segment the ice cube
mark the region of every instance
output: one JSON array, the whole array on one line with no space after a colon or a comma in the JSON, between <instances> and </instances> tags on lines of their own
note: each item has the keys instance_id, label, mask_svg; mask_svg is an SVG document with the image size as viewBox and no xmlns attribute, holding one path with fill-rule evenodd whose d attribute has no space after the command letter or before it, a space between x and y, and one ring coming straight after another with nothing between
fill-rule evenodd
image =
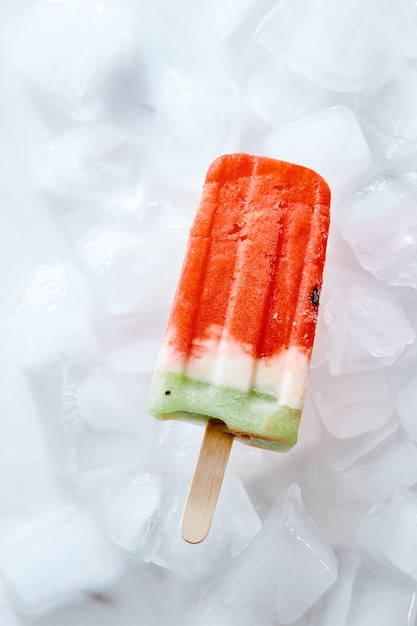
<instances>
[{"instance_id":1,"label":"ice cube","mask_svg":"<svg viewBox=\"0 0 417 626\"><path fill-rule=\"evenodd\" d=\"M361 555L359 551L347 548L336 549L339 564L339 568L337 580L333 586L321 597L313 609L311 624L316 622L323 626L333 626L338 623L341 626L348 626L350 622L346 622L346 617L348 613L356 574L361 561Z\"/></svg>"},{"instance_id":2,"label":"ice cube","mask_svg":"<svg viewBox=\"0 0 417 626\"><path fill-rule=\"evenodd\" d=\"M242 555L231 566L219 583L222 601L231 606L251 611L286 624L292 623L302 616L335 581L337 577L337 560L333 551L312 521L304 507L299 486L294 483L287 491L273 506L270 513L264 523L262 530Z\"/></svg>"},{"instance_id":3,"label":"ice cube","mask_svg":"<svg viewBox=\"0 0 417 626\"><path fill-rule=\"evenodd\" d=\"M75 466L68 469L83 470L133 461L139 464L145 464L148 455L155 421L146 412L146 401L150 379L145 375L116 372L107 367L71 362L64 364L63 379L63 428L72 443L75 451Z\"/></svg>"},{"instance_id":4,"label":"ice cube","mask_svg":"<svg viewBox=\"0 0 417 626\"><path fill-rule=\"evenodd\" d=\"M53 311L64 312L67 299L67 293L69 278L66 270L64 266L60 264L54 264L49 266L40 266L36 268L24 294L15 311L17 313L29 313L27 314L48 313Z\"/></svg>"},{"instance_id":5,"label":"ice cube","mask_svg":"<svg viewBox=\"0 0 417 626\"><path fill-rule=\"evenodd\" d=\"M278 57L283 58L295 68L324 88L331 91L356 92L375 81L384 70L392 54L400 55L402 50L406 49L413 36L412 17L412 10L408 3L398 3L395 8L390 2L369 3L365 5L359 0L349 2L326 0L311 3L307 0L282 0L265 17L259 25L255 35L263 45Z\"/></svg>"},{"instance_id":6,"label":"ice cube","mask_svg":"<svg viewBox=\"0 0 417 626\"><path fill-rule=\"evenodd\" d=\"M326 179L332 189L333 194L338 193L354 182L368 167L371 162L371 153L354 114L348 106L338 105L317 111L289 123L277 126L266 136L261 146L267 156L303 165L316 171Z\"/></svg>"},{"instance_id":7,"label":"ice cube","mask_svg":"<svg viewBox=\"0 0 417 626\"><path fill-rule=\"evenodd\" d=\"M229 50L236 54L237 59L240 59L243 51L250 41L257 25L271 7L275 5L275 0L217 0L214 15L215 27L217 32L224 41L228 44Z\"/></svg>"},{"instance_id":8,"label":"ice cube","mask_svg":"<svg viewBox=\"0 0 417 626\"><path fill-rule=\"evenodd\" d=\"M16 614L10 602L3 582L0 582L0 623L4 626L21 626L21 622L19 618Z\"/></svg>"},{"instance_id":9,"label":"ice cube","mask_svg":"<svg viewBox=\"0 0 417 626\"><path fill-rule=\"evenodd\" d=\"M316 85L308 81L304 76L293 69L280 59L275 57L255 40L246 49L240 65L237 83L241 98L252 112L268 125L273 126L296 120L315 109L320 107L320 102L323 97L323 91Z\"/></svg>"},{"instance_id":10,"label":"ice cube","mask_svg":"<svg viewBox=\"0 0 417 626\"><path fill-rule=\"evenodd\" d=\"M124 476L113 485L106 497L102 511L102 526L110 539L143 561L157 564L188 580L197 581L205 580L216 573L244 550L260 529L261 523L240 481L230 473L225 477L209 536L204 542L198 545L190 545L183 540L179 532L180 519L189 483L189 476L167 476L151 473L136 473Z\"/></svg>"},{"instance_id":11,"label":"ice cube","mask_svg":"<svg viewBox=\"0 0 417 626\"><path fill-rule=\"evenodd\" d=\"M135 472L121 477L110 489L106 495L102 508L100 517L102 529L107 537L114 543L130 553L140 557L144 560L156 541L159 530L163 524L162 515L168 515L169 509L169 492L172 487L172 481L160 475L145 472L141 473Z\"/></svg>"},{"instance_id":12,"label":"ice cube","mask_svg":"<svg viewBox=\"0 0 417 626\"><path fill-rule=\"evenodd\" d=\"M330 376L325 366L312 372L309 387L315 403L326 427L334 436L342 439L351 437L383 426L392 418L394 407L394 388L389 368L383 368L375 369L364 372L356 372L335 376Z\"/></svg>"},{"instance_id":13,"label":"ice cube","mask_svg":"<svg viewBox=\"0 0 417 626\"><path fill-rule=\"evenodd\" d=\"M208 538L200 544L194 546L184 542L177 531L172 532L172 523L165 519L164 535L157 553L152 561L178 573L186 578L203 580L214 574L244 551L259 531L261 527L261 522L240 480L230 472L225 476ZM188 479L185 483L186 489L181 489L179 501L175 504L174 515L174 529L178 528L186 493L189 485Z\"/></svg>"},{"instance_id":14,"label":"ice cube","mask_svg":"<svg viewBox=\"0 0 417 626\"><path fill-rule=\"evenodd\" d=\"M96 344L95 331L90 317L91 305L91 296L86 281L73 265L56 263L35 267L31 278L27 284L21 297L15 308L14 315L5 316L5 325L8 343L15 353L21 365L32 367L50 362L59 361L63 352L73 356L90 356L94 353Z\"/></svg>"},{"instance_id":15,"label":"ice cube","mask_svg":"<svg viewBox=\"0 0 417 626\"><path fill-rule=\"evenodd\" d=\"M152 468L158 472L173 472L182 473L186 471L191 472L195 466L202 441L204 432L200 424L193 424L189 422L182 422L175 420L167 420L162 423L155 433L150 456ZM263 472L263 450L256 448L236 443L232 448L228 464L228 468L242 479L247 478L254 479L258 472L261 476Z\"/></svg>"},{"instance_id":16,"label":"ice cube","mask_svg":"<svg viewBox=\"0 0 417 626\"><path fill-rule=\"evenodd\" d=\"M128 373L153 372L159 351L162 338L167 321L169 310L158 310L144 311L135 315L123 315L111 316L97 320L96 325L97 338L100 350L105 362L111 369Z\"/></svg>"},{"instance_id":17,"label":"ice cube","mask_svg":"<svg viewBox=\"0 0 417 626\"><path fill-rule=\"evenodd\" d=\"M227 151L227 144L234 107L234 96L212 83L180 71L172 71L167 76L164 82L161 108L156 126L157 130L151 149L151 157L155 171L153 175L167 178L175 186L200 189L209 163L220 154Z\"/></svg>"},{"instance_id":18,"label":"ice cube","mask_svg":"<svg viewBox=\"0 0 417 626\"><path fill-rule=\"evenodd\" d=\"M407 366L399 380L396 392L395 405L397 414L405 430L412 441L417 442L417 366L414 361Z\"/></svg>"},{"instance_id":19,"label":"ice cube","mask_svg":"<svg viewBox=\"0 0 417 626\"><path fill-rule=\"evenodd\" d=\"M415 623L416 615L416 607L415 598L417 590L415 582L394 568L390 568L363 555L355 577L352 590L352 596L348 614L346 620L346 625L353 624L360 626L373 626L377 624L381 626L391 626L395 624L403 624L407 626L411 626Z\"/></svg>"},{"instance_id":20,"label":"ice cube","mask_svg":"<svg viewBox=\"0 0 417 626\"><path fill-rule=\"evenodd\" d=\"M396 569L381 563L356 550L348 549L340 549L338 553L340 565L340 571L338 580L330 592L323 597L313 612L312 623L318 623L322 626L331 626L335 624L342 626L372 626L376 624L383 626L392 626L397 623L406 626L414 626L416 615L415 593L417 589L415 583Z\"/></svg>"},{"instance_id":21,"label":"ice cube","mask_svg":"<svg viewBox=\"0 0 417 626\"><path fill-rule=\"evenodd\" d=\"M276 622L265 620L264 616L260 617L253 613L247 612L238 608L227 606L218 601L217 597L211 598L210 596L204 602L199 605L197 609L193 610L186 621L185 626L219 626L220 623L223 626L274 626Z\"/></svg>"},{"instance_id":22,"label":"ice cube","mask_svg":"<svg viewBox=\"0 0 417 626\"><path fill-rule=\"evenodd\" d=\"M416 259L417 241L417 222L415 216L415 208L417 201L416 189L410 184L405 175L394 171L384 173L361 189L342 205L343 209L340 215L342 235L349 243L359 263L377 277L391 285L408 285L417 289L417 263Z\"/></svg>"},{"instance_id":23,"label":"ice cube","mask_svg":"<svg viewBox=\"0 0 417 626\"><path fill-rule=\"evenodd\" d=\"M43 428L41 406L29 379L21 369L9 362L9 369L2 377L0 383L0 401L2 409L2 435L0 439L0 470L4 479L0 483L0 509L1 519L33 513L52 503L60 502L65 498L60 492L54 469L52 454L47 437Z\"/></svg>"},{"instance_id":24,"label":"ice cube","mask_svg":"<svg viewBox=\"0 0 417 626\"><path fill-rule=\"evenodd\" d=\"M185 471L191 472L196 463L203 435L203 431L200 425L187 422L182 422L175 420L167 420L162 422L160 426L155 433L151 449L150 460L153 470L159 472L178 473L182 474Z\"/></svg>"},{"instance_id":25,"label":"ice cube","mask_svg":"<svg viewBox=\"0 0 417 626\"><path fill-rule=\"evenodd\" d=\"M46 96L44 104L52 104L77 119L87 121L95 120L113 110L123 111L127 102L138 110L149 101L143 75L139 72L138 51L134 34L127 18L117 4L105 1L81 0L62 0L55 2L40 0L32 5L17 18L12 26L11 44L14 61L30 84L34 85Z\"/></svg>"},{"instance_id":26,"label":"ice cube","mask_svg":"<svg viewBox=\"0 0 417 626\"><path fill-rule=\"evenodd\" d=\"M327 326L327 355L330 373L335 375L361 371L393 364L403 351L405 347L414 341L415 334L409 323L401 306L393 293L389 288L372 278L346 268L328 266L325 288L322 301L324 319Z\"/></svg>"},{"instance_id":27,"label":"ice cube","mask_svg":"<svg viewBox=\"0 0 417 626\"><path fill-rule=\"evenodd\" d=\"M68 314L66 315L22 315L8 316L4 319L8 342L14 351L19 364L24 367L37 368L41 365L59 362L62 355L66 354L68 358L83 359L94 358L96 353L95 332L94 327L90 319Z\"/></svg>"},{"instance_id":28,"label":"ice cube","mask_svg":"<svg viewBox=\"0 0 417 626\"><path fill-rule=\"evenodd\" d=\"M88 593L101 593L113 583L120 571L120 561L118 555L99 533L94 522L88 515L70 508L58 511L55 515L38 521L25 528L18 529L14 535L5 539L0 559L2 571L8 588L16 607L28 613L41 614L57 606L81 601L87 597Z\"/></svg>"},{"instance_id":29,"label":"ice cube","mask_svg":"<svg viewBox=\"0 0 417 626\"><path fill-rule=\"evenodd\" d=\"M143 154L143 143L140 138L119 128L106 124L90 124L77 127L56 138L50 145L44 159L41 169L39 183L41 187L71 198L86 198L100 204L113 204L129 208L137 204L139 195L139 184Z\"/></svg>"},{"instance_id":30,"label":"ice cube","mask_svg":"<svg viewBox=\"0 0 417 626\"><path fill-rule=\"evenodd\" d=\"M76 249L81 261L97 284L110 314L115 315L129 314L154 309L168 308L172 302L180 270L188 232L188 221L179 210L176 224L162 218L166 207L164 203L160 206L149 206L145 215L140 217L116 215L99 211L77 212L68 216L66 223L72 235Z\"/></svg>"},{"instance_id":31,"label":"ice cube","mask_svg":"<svg viewBox=\"0 0 417 626\"><path fill-rule=\"evenodd\" d=\"M394 492L391 501L387 504L376 504L371 508L369 513L371 526L370 530L378 539L383 553L391 564L417 580L417 565L415 557L417 546L417 495L412 491L405 489L399 489Z\"/></svg>"},{"instance_id":32,"label":"ice cube","mask_svg":"<svg viewBox=\"0 0 417 626\"><path fill-rule=\"evenodd\" d=\"M416 112L417 102L417 58L401 58L391 65L387 71L377 83L371 86L358 97L357 108L360 116L383 137L386 149L386 158L391 159L403 156L415 155L417 148L417 116Z\"/></svg>"},{"instance_id":33,"label":"ice cube","mask_svg":"<svg viewBox=\"0 0 417 626\"><path fill-rule=\"evenodd\" d=\"M393 420L385 426L378 430L356 436L353 440L346 439L335 442L325 450L320 451L314 462L317 474L313 488L323 501L333 500L340 503L350 500L361 499L365 502L380 500L381 501L391 497L395 489L400 486L409 487L417 481L417 449L396 422Z\"/></svg>"}]
</instances>

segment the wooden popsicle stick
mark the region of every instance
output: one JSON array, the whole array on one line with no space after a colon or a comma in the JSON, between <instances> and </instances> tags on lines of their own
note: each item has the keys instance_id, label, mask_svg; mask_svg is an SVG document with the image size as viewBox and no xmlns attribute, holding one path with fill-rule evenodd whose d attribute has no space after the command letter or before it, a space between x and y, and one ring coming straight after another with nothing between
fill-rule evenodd
<instances>
[{"instance_id":1,"label":"wooden popsicle stick","mask_svg":"<svg viewBox=\"0 0 417 626\"><path fill-rule=\"evenodd\" d=\"M233 441L233 435L225 429L223 422L217 421L208 421L194 474L185 504L180 524L180 531L184 540L193 544L201 542L206 538L209 531L214 513Z\"/></svg>"}]
</instances>

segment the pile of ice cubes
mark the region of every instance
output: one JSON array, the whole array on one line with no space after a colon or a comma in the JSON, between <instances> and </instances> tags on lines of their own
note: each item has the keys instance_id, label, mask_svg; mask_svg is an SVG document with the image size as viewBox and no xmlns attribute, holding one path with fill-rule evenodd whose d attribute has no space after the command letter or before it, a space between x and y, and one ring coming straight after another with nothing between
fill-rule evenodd
<instances>
[{"instance_id":1,"label":"pile of ice cubes","mask_svg":"<svg viewBox=\"0 0 417 626\"><path fill-rule=\"evenodd\" d=\"M3 0L0 12L1 150L0 273L0 403L2 418L0 445L0 621L2 626L155 626L416 626L417 580L417 4L409 0L176 0ZM202 437L202 428L189 424L157 422L145 412L149 382L181 266L188 233L208 164L219 154L239 151L289 160L314 168L328 180L333 195L331 235L310 383L297 446L284 456L235 443L209 539L194 547L179 537L178 522Z\"/></svg>"}]
</instances>

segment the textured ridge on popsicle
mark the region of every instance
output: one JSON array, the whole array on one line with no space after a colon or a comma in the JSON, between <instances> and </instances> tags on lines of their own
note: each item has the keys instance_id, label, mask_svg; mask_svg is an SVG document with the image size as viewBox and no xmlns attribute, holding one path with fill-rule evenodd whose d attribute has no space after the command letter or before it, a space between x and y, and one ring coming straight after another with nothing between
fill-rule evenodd
<instances>
[{"instance_id":1,"label":"textured ridge on popsicle","mask_svg":"<svg viewBox=\"0 0 417 626\"><path fill-rule=\"evenodd\" d=\"M304 167L267 158L240 154L220 156L208 169L200 204L191 232L187 253L151 389L149 411L157 417L198 420L221 419L235 436L248 443L268 448L289 449L296 441L299 421L303 404L316 323L329 224L330 193L327 184L318 174Z\"/></svg>"}]
</instances>

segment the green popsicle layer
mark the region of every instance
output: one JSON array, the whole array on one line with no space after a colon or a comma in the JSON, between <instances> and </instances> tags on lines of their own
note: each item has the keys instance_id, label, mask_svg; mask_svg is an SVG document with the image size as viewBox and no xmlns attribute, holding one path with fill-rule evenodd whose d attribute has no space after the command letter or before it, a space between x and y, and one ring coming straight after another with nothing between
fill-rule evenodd
<instances>
[{"instance_id":1,"label":"green popsicle layer","mask_svg":"<svg viewBox=\"0 0 417 626\"><path fill-rule=\"evenodd\" d=\"M210 419L217 419L223 421L230 432L239 440L247 444L274 450L287 451L296 444L301 415L301 411L281 404L275 396L251 390L247 392L230 387L217 385L189 378L182 374L157 370L154 375L150 393L149 412L156 417L162 419L178 419L196 422L205 422ZM207 414L207 407L211 408Z\"/></svg>"}]
</instances>

